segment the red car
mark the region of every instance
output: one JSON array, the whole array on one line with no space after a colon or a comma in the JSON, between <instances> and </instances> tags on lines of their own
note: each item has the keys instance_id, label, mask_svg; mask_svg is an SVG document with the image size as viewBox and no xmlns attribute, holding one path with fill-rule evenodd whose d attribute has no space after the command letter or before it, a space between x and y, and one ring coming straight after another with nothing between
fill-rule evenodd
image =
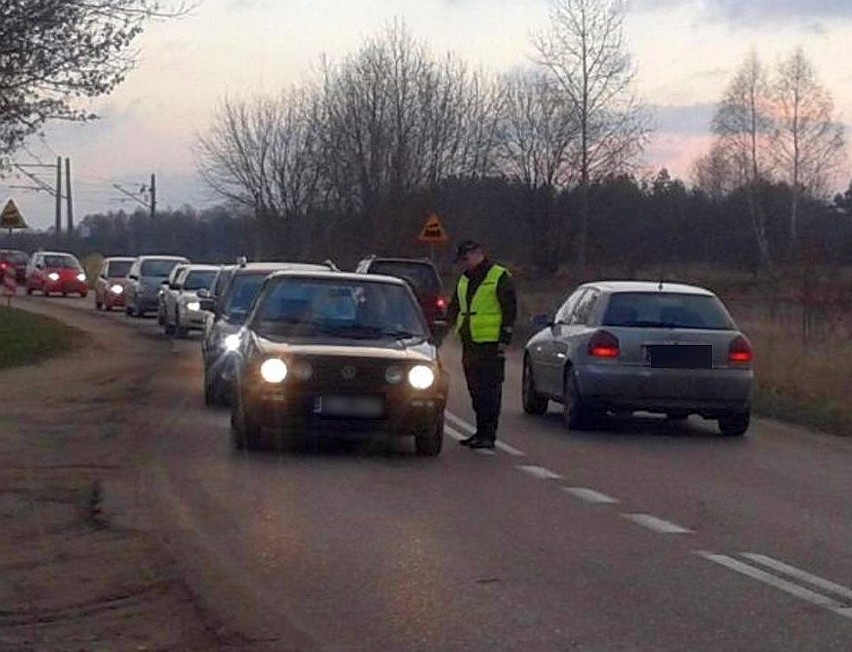
<instances>
[{"instance_id":1,"label":"red car","mask_svg":"<svg viewBox=\"0 0 852 652\"><path fill-rule=\"evenodd\" d=\"M95 310L103 309L109 311L115 308L123 308L125 304L125 292L126 276L135 259L131 257L109 257L104 260L94 286L95 296Z\"/></svg>"},{"instance_id":2,"label":"red car","mask_svg":"<svg viewBox=\"0 0 852 652\"><path fill-rule=\"evenodd\" d=\"M64 296L73 292L85 298L88 293L88 286L85 272L81 264L73 254L65 252L36 252L31 258L27 266L25 283L27 295L31 295L35 291L40 291L46 296L56 293L60 293Z\"/></svg>"},{"instance_id":3,"label":"red car","mask_svg":"<svg viewBox=\"0 0 852 652\"><path fill-rule=\"evenodd\" d=\"M13 269L15 273L16 282L21 285L25 283L27 262L30 256L25 252L18 250L2 249L0 252L0 280L4 276L7 269Z\"/></svg>"}]
</instances>

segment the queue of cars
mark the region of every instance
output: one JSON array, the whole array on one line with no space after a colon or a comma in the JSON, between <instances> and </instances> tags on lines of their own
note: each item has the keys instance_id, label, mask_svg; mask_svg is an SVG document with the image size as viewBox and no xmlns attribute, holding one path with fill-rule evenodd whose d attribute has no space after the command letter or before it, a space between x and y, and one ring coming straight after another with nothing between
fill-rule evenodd
<instances>
[{"instance_id":1,"label":"queue of cars","mask_svg":"<svg viewBox=\"0 0 852 652\"><path fill-rule=\"evenodd\" d=\"M354 273L340 272L333 263L251 262L242 259L231 265L195 265L182 256L107 257L94 284L95 309L123 308L136 318L156 310L165 334L183 337L191 330L200 330L205 405L230 406L234 447L252 447L305 433L362 436L366 433L413 436L418 454L435 456L441 451L448 381L437 350L447 329L447 301L437 269L429 260L370 256L359 262ZM716 421L723 436L742 436L750 424L754 351L720 299L707 289L684 284L612 281L583 284L571 292L554 312L533 318L534 333L523 347L522 404L527 415L543 415L551 402L560 403L567 428L575 430L594 429L607 414L657 413L678 421L694 414ZM88 293L83 268L72 255L62 252L39 252L30 257L25 269L26 292ZM10 265L13 257L3 252L0 264Z\"/></svg>"}]
</instances>

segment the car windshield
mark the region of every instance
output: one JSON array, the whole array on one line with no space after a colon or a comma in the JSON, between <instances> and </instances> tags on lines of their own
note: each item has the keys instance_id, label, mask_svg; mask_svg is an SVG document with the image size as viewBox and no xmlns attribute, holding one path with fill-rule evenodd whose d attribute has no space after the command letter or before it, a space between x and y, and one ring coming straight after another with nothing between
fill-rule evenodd
<instances>
[{"instance_id":1,"label":"car windshield","mask_svg":"<svg viewBox=\"0 0 852 652\"><path fill-rule=\"evenodd\" d=\"M332 336L350 339L402 339L414 337L425 338L427 334L420 310L405 287L396 284L376 282L364 282L333 279L289 278L276 281L264 292L252 326L260 333L299 336Z\"/></svg>"},{"instance_id":2,"label":"car windshield","mask_svg":"<svg viewBox=\"0 0 852 652\"><path fill-rule=\"evenodd\" d=\"M110 261L108 264L107 273L107 277L112 278L117 278L126 276L132 265L132 261Z\"/></svg>"},{"instance_id":3,"label":"car windshield","mask_svg":"<svg viewBox=\"0 0 852 652\"><path fill-rule=\"evenodd\" d=\"M609 300L602 324L606 326L645 328L670 328L724 330L734 329L735 325L719 299L713 296L688 294L655 292L651 293L630 292L613 294Z\"/></svg>"},{"instance_id":4,"label":"car windshield","mask_svg":"<svg viewBox=\"0 0 852 652\"><path fill-rule=\"evenodd\" d=\"M164 278L168 277L171 271L182 261L170 259L152 259L142 262L140 271L141 276L150 277L160 277Z\"/></svg>"},{"instance_id":5,"label":"car windshield","mask_svg":"<svg viewBox=\"0 0 852 652\"><path fill-rule=\"evenodd\" d=\"M418 293L440 293L440 279L434 267L428 263L401 261L385 261L377 260L372 263L369 268L370 273L388 275L400 278L407 281Z\"/></svg>"},{"instance_id":6,"label":"car windshield","mask_svg":"<svg viewBox=\"0 0 852 652\"><path fill-rule=\"evenodd\" d=\"M223 308L223 313L229 317L238 319L244 318L247 314L267 273L260 273L240 274L233 277L229 287Z\"/></svg>"},{"instance_id":7,"label":"car windshield","mask_svg":"<svg viewBox=\"0 0 852 652\"><path fill-rule=\"evenodd\" d=\"M80 269L81 267L78 261L74 258L70 256L54 255L46 255L44 258L44 266L47 268L76 269Z\"/></svg>"},{"instance_id":8,"label":"car windshield","mask_svg":"<svg viewBox=\"0 0 852 652\"><path fill-rule=\"evenodd\" d=\"M188 274L183 285L185 290L190 290L209 289L211 286L216 276L217 272L214 270L191 270Z\"/></svg>"}]
</instances>

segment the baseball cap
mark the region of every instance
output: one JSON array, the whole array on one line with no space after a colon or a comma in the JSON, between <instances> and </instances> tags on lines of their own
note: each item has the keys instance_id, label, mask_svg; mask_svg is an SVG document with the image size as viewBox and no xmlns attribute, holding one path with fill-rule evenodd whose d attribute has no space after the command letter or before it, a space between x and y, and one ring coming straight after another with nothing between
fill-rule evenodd
<instances>
[{"instance_id":1,"label":"baseball cap","mask_svg":"<svg viewBox=\"0 0 852 652\"><path fill-rule=\"evenodd\" d=\"M463 258L467 254L471 252L482 248L480 244L473 240L464 240L457 245L456 256L457 261Z\"/></svg>"}]
</instances>

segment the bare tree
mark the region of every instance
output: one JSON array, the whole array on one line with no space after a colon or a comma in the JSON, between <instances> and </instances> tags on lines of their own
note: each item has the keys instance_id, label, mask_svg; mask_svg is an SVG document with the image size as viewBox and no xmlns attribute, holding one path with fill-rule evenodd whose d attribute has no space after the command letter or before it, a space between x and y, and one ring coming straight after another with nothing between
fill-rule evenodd
<instances>
[{"instance_id":1,"label":"bare tree","mask_svg":"<svg viewBox=\"0 0 852 652\"><path fill-rule=\"evenodd\" d=\"M544 66L579 128L579 144L576 163L578 171L581 202L576 252L578 268L585 269L589 224L589 186L592 181L624 170L645 146L650 130L648 120L641 103L632 92L635 70L625 44L623 33L624 5L621 0L551 0L549 29L534 35L532 39L537 62Z\"/></svg>"},{"instance_id":2,"label":"bare tree","mask_svg":"<svg viewBox=\"0 0 852 652\"><path fill-rule=\"evenodd\" d=\"M187 10L187 4L162 0L0 0L0 153L10 153L49 119L86 120L95 117L75 104L75 98L100 96L110 93L124 78L136 61L131 45L151 18L179 15Z\"/></svg>"},{"instance_id":3,"label":"bare tree","mask_svg":"<svg viewBox=\"0 0 852 652\"><path fill-rule=\"evenodd\" d=\"M283 94L277 98L257 98L240 101L225 99L208 133L198 137L196 152L197 166L204 179L217 194L249 209L261 233L268 231L276 220L283 220L285 229L310 211L316 200L319 173L317 165L317 139L306 113L309 102L305 96L294 92ZM263 255L261 243L256 242L255 256Z\"/></svg>"},{"instance_id":4,"label":"bare tree","mask_svg":"<svg viewBox=\"0 0 852 652\"><path fill-rule=\"evenodd\" d=\"M717 142L737 177L738 185L746 186L752 224L758 247L761 264L771 270L773 262L766 227L766 219L758 194L759 183L770 177L770 161L767 152L767 142L773 128L771 109L769 105L769 89L766 71L753 51L742 64L729 84L712 120L711 129L718 138Z\"/></svg>"},{"instance_id":5,"label":"bare tree","mask_svg":"<svg viewBox=\"0 0 852 652\"><path fill-rule=\"evenodd\" d=\"M543 75L515 75L504 80L504 100L499 127L496 157L498 168L507 177L523 187L527 196L527 223L532 231L538 258L546 269L555 271L564 252L565 215L555 211L553 204L557 192L576 179L575 169L572 165L579 134L579 127L554 88Z\"/></svg>"},{"instance_id":6,"label":"bare tree","mask_svg":"<svg viewBox=\"0 0 852 652\"><path fill-rule=\"evenodd\" d=\"M706 154L698 158L693 165L692 176L694 184L714 200L718 201L735 189L737 184L737 176L723 146L717 141Z\"/></svg>"},{"instance_id":7,"label":"bare tree","mask_svg":"<svg viewBox=\"0 0 852 652\"><path fill-rule=\"evenodd\" d=\"M827 189L827 185L843 161L845 142L843 125L835 119L831 94L818 80L815 70L800 47L778 66L777 76L772 88L774 126L771 151L778 171L791 187L791 200L789 226L789 243L791 257L798 249L798 208L802 194L823 194Z\"/></svg>"}]
</instances>

